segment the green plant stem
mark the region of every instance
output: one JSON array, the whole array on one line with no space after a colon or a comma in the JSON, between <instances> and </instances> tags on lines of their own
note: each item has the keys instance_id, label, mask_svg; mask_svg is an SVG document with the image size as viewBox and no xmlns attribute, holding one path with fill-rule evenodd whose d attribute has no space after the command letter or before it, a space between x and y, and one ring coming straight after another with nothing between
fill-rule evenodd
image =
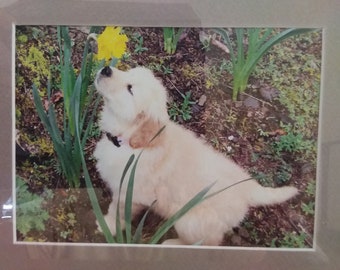
<instances>
[{"instance_id":1,"label":"green plant stem","mask_svg":"<svg viewBox=\"0 0 340 270\"><path fill-rule=\"evenodd\" d=\"M164 50L169 54L173 54L175 53L177 48L177 44L182 33L184 29L183 28L179 28L176 33L176 29L173 27L165 27L163 28L164 44Z\"/></svg>"}]
</instances>

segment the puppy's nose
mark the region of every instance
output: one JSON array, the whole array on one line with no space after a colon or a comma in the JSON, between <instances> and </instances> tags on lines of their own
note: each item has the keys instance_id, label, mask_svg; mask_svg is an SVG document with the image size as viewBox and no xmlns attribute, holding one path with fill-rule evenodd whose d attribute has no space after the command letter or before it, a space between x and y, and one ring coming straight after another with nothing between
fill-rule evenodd
<instances>
[{"instance_id":1,"label":"puppy's nose","mask_svg":"<svg viewBox=\"0 0 340 270\"><path fill-rule=\"evenodd\" d=\"M108 77L110 77L112 74L112 68L111 70L110 66L105 66L101 71L101 75Z\"/></svg>"}]
</instances>

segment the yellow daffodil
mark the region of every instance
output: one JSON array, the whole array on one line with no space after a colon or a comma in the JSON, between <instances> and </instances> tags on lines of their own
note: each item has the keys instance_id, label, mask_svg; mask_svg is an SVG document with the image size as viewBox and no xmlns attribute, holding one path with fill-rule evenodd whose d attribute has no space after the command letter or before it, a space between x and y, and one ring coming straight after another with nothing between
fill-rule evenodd
<instances>
[{"instance_id":1,"label":"yellow daffodil","mask_svg":"<svg viewBox=\"0 0 340 270\"><path fill-rule=\"evenodd\" d=\"M104 31L97 38L98 50L97 59L99 60L106 59L104 60L109 61L113 58L121 58L126 51L126 47L127 49L126 43L128 40L127 36L125 34L121 34L121 27L115 27L109 26L104 29Z\"/></svg>"}]
</instances>

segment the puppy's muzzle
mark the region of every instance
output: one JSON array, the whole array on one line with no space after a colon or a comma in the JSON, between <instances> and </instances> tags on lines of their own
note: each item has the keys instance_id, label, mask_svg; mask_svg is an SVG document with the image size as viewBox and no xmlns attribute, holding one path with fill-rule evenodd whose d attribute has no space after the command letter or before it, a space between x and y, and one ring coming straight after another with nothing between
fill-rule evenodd
<instances>
[{"instance_id":1,"label":"puppy's muzzle","mask_svg":"<svg viewBox=\"0 0 340 270\"><path fill-rule=\"evenodd\" d=\"M95 83L95 85L98 91L100 90L99 84L102 78L103 79L112 77L113 73L113 69L109 66L106 66L104 67L100 70L98 72L96 76Z\"/></svg>"},{"instance_id":2,"label":"puppy's muzzle","mask_svg":"<svg viewBox=\"0 0 340 270\"><path fill-rule=\"evenodd\" d=\"M100 73L101 75L107 77L111 77L113 72L110 66L106 66L103 68L102 69Z\"/></svg>"}]
</instances>

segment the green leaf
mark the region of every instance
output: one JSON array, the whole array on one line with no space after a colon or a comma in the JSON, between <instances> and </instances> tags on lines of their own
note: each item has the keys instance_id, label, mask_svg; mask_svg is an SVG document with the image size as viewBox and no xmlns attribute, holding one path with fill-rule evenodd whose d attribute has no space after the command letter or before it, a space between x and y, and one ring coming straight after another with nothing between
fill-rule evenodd
<instances>
[{"instance_id":1,"label":"green leaf","mask_svg":"<svg viewBox=\"0 0 340 270\"><path fill-rule=\"evenodd\" d=\"M83 172L88 194L90 199L91 204L97 220L102 230L106 240L109 243L115 243L115 241L106 223L103 215L96 195L93 187L86 163L82 147L80 136L79 122L76 122L76 127L75 131L76 139L75 143L78 144ZM77 114L74 118L78 118ZM77 111L74 112L77 113Z\"/></svg>"},{"instance_id":2,"label":"green leaf","mask_svg":"<svg viewBox=\"0 0 340 270\"><path fill-rule=\"evenodd\" d=\"M35 85L36 84L33 84L32 89L33 93L33 97L36 109L40 119L47 130L50 134L52 133L51 131L50 122L45 111L41 100L37 89Z\"/></svg>"},{"instance_id":3,"label":"green leaf","mask_svg":"<svg viewBox=\"0 0 340 270\"><path fill-rule=\"evenodd\" d=\"M98 95L95 101L93 109L88 121L86 128L82 136L82 144L84 148L86 143L90 132L93 128L93 125L95 117L97 114L97 110L101 100L101 97ZM87 112L85 112L83 116L83 118L80 124L81 128L81 130L84 130L84 126L86 117L87 116ZM92 100L92 99L93 98L89 99Z\"/></svg>"},{"instance_id":4,"label":"green leaf","mask_svg":"<svg viewBox=\"0 0 340 270\"><path fill-rule=\"evenodd\" d=\"M245 36L244 33L244 29L242 28L238 28L235 30L236 34L237 52L237 66L235 67L243 67L245 60L244 48L243 41ZM236 72L238 71L237 69Z\"/></svg>"},{"instance_id":5,"label":"green leaf","mask_svg":"<svg viewBox=\"0 0 340 270\"><path fill-rule=\"evenodd\" d=\"M60 47L62 43L61 40L63 40L63 46L59 48L63 53L63 57L61 60L61 83L64 101L64 112L66 113L64 116L64 122L65 120L69 121L70 130L73 136L74 134L74 123L71 117L72 114L71 109L72 104L71 103L71 98L73 94L74 86L76 80L76 76L73 68L71 62L71 54L72 50L71 45L71 40L69 36L69 31L68 27L62 26L60 28Z\"/></svg>"},{"instance_id":6,"label":"green leaf","mask_svg":"<svg viewBox=\"0 0 340 270\"><path fill-rule=\"evenodd\" d=\"M151 244L157 244L160 239L179 219L194 207L198 205L200 203L205 199L205 196L211 188L215 183L212 183L212 184L205 188L201 191L198 193L170 218L158 229L149 242Z\"/></svg>"},{"instance_id":7,"label":"green leaf","mask_svg":"<svg viewBox=\"0 0 340 270\"><path fill-rule=\"evenodd\" d=\"M154 205L157 201L155 200L150 206L144 214L142 218L138 224L138 225L132 240L132 243L140 243L141 241L142 235L142 231L144 227L144 225L146 218Z\"/></svg>"},{"instance_id":8,"label":"green leaf","mask_svg":"<svg viewBox=\"0 0 340 270\"><path fill-rule=\"evenodd\" d=\"M126 237L126 241L127 243L131 243L131 232L132 212L132 204L133 192L135 175L138 162L141 156L142 152L138 155L138 156L132 167L127 187L125 202L125 222L126 230L125 228Z\"/></svg>"},{"instance_id":9,"label":"green leaf","mask_svg":"<svg viewBox=\"0 0 340 270\"><path fill-rule=\"evenodd\" d=\"M228 189L234 186L241 184L241 183L253 180L255 179L251 177L237 182L235 182L235 183L224 188L214 192L205 197L205 199L207 199L211 197L215 196L220 193L223 192Z\"/></svg>"},{"instance_id":10,"label":"green leaf","mask_svg":"<svg viewBox=\"0 0 340 270\"><path fill-rule=\"evenodd\" d=\"M116 236L118 244L123 242L123 232L120 221L120 203L121 191L124 180L126 175L134 160L135 156L134 153L133 156L132 154L127 162L122 174L120 181L118 196L117 206L116 213Z\"/></svg>"}]
</instances>

